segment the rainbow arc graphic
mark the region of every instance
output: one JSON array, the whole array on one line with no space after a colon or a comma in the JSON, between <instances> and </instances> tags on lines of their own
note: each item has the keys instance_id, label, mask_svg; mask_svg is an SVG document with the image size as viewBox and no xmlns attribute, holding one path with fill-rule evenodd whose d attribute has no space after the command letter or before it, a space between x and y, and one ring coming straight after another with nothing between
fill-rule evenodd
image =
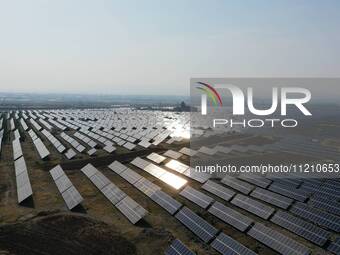
<instances>
[{"instance_id":1,"label":"rainbow arc graphic","mask_svg":"<svg viewBox=\"0 0 340 255\"><path fill-rule=\"evenodd\" d=\"M203 91L207 96L210 100L209 100L212 107L217 107L218 105L223 106L223 104L221 98L219 94L216 90L215 88L214 88L210 85L206 83L201 82L197 82L198 85L200 85L196 87L197 89Z\"/></svg>"}]
</instances>

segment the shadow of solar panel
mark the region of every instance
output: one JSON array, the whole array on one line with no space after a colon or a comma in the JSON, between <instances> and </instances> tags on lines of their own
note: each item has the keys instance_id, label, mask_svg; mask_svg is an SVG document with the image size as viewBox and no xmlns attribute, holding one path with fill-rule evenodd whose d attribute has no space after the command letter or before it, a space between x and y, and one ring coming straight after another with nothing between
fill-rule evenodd
<instances>
[{"instance_id":1,"label":"shadow of solar panel","mask_svg":"<svg viewBox=\"0 0 340 255\"><path fill-rule=\"evenodd\" d=\"M205 190L225 200L225 201L229 201L235 194L235 192L219 184L209 180L201 187Z\"/></svg>"},{"instance_id":2,"label":"shadow of solar panel","mask_svg":"<svg viewBox=\"0 0 340 255\"><path fill-rule=\"evenodd\" d=\"M275 210L271 207L245 196L241 194L237 194L231 202L233 204L256 215L264 219L268 219L272 214Z\"/></svg>"},{"instance_id":3,"label":"shadow of solar panel","mask_svg":"<svg viewBox=\"0 0 340 255\"><path fill-rule=\"evenodd\" d=\"M253 223L252 219L242 214L231 208L226 206L221 203L216 201L209 209L208 211L212 214L226 223L227 223L239 230L243 232Z\"/></svg>"},{"instance_id":4,"label":"shadow of solar panel","mask_svg":"<svg viewBox=\"0 0 340 255\"><path fill-rule=\"evenodd\" d=\"M127 169L127 167L118 161L115 161L108 166L112 171L113 171L118 174L119 174Z\"/></svg>"},{"instance_id":5,"label":"shadow of solar panel","mask_svg":"<svg viewBox=\"0 0 340 255\"><path fill-rule=\"evenodd\" d=\"M98 171L93 165L89 164L88 164L80 170L89 178L95 174L96 174L97 170Z\"/></svg>"},{"instance_id":6,"label":"shadow of solar panel","mask_svg":"<svg viewBox=\"0 0 340 255\"><path fill-rule=\"evenodd\" d=\"M195 255L195 253L188 249L180 240L177 239L173 241L169 248L165 251L164 255Z\"/></svg>"},{"instance_id":7,"label":"shadow of solar panel","mask_svg":"<svg viewBox=\"0 0 340 255\"><path fill-rule=\"evenodd\" d=\"M61 194L66 204L69 209L70 210L71 210L82 202L83 200L82 196L80 194L74 186L72 186L69 188Z\"/></svg>"},{"instance_id":8,"label":"shadow of solar panel","mask_svg":"<svg viewBox=\"0 0 340 255\"><path fill-rule=\"evenodd\" d=\"M167 211L172 215L176 213L182 206L182 204L164 192L160 190L156 190L150 197L151 199Z\"/></svg>"},{"instance_id":9,"label":"shadow of solar panel","mask_svg":"<svg viewBox=\"0 0 340 255\"><path fill-rule=\"evenodd\" d=\"M332 242L327 248L327 250L337 255L339 255L340 253L340 237L339 237L335 239L336 240Z\"/></svg>"},{"instance_id":10,"label":"shadow of solar panel","mask_svg":"<svg viewBox=\"0 0 340 255\"><path fill-rule=\"evenodd\" d=\"M315 225L294 216L286 212L280 211L278 211L271 219L271 221L283 227L300 236L301 236L310 241L321 246L324 245L330 236L331 233L316 226Z\"/></svg>"},{"instance_id":11,"label":"shadow of solar panel","mask_svg":"<svg viewBox=\"0 0 340 255\"><path fill-rule=\"evenodd\" d=\"M269 179L264 178L259 176L255 176L248 174L242 174L244 175L239 175L238 178L242 180L247 181L249 183L255 184L257 186L262 188L266 188L270 185L272 181Z\"/></svg>"},{"instance_id":12,"label":"shadow of solar panel","mask_svg":"<svg viewBox=\"0 0 340 255\"><path fill-rule=\"evenodd\" d=\"M303 202L308 198L309 194L303 190L295 189L291 187L276 183L272 183L269 188L269 190L280 194L298 201Z\"/></svg>"},{"instance_id":13,"label":"shadow of solar panel","mask_svg":"<svg viewBox=\"0 0 340 255\"><path fill-rule=\"evenodd\" d=\"M107 199L111 201L111 203L115 205L116 204L120 201L125 197L127 196L126 194L115 185L112 183L110 183L110 184L104 187L101 191L105 196Z\"/></svg>"},{"instance_id":14,"label":"shadow of solar panel","mask_svg":"<svg viewBox=\"0 0 340 255\"><path fill-rule=\"evenodd\" d=\"M336 216L320 210L313 208L310 207L306 204L299 202L295 203L289 211L296 215L308 220L316 224L338 232L340 231L340 217Z\"/></svg>"},{"instance_id":15,"label":"shadow of solar panel","mask_svg":"<svg viewBox=\"0 0 340 255\"><path fill-rule=\"evenodd\" d=\"M310 250L308 248L301 244L286 236L259 223L256 223L248 232L249 235L276 251L284 255L306 255L310 254Z\"/></svg>"},{"instance_id":16,"label":"shadow of solar panel","mask_svg":"<svg viewBox=\"0 0 340 255\"><path fill-rule=\"evenodd\" d=\"M142 192L149 197L155 193L156 191L161 189L160 187L155 184L151 182L147 179L143 177L135 183L134 182L134 186Z\"/></svg>"},{"instance_id":17,"label":"shadow of solar panel","mask_svg":"<svg viewBox=\"0 0 340 255\"><path fill-rule=\"evenodd\" d=\"M120 210L128 219L131 223L135 224L136 223L144 217L147 213L147 212L145 209L132 199L130 197L126 196L125 198L116 204L116 208Z\"/></svg>"},{"instance_id":18,"label":"shadow of solar panel","mask_svg":"<svg viewBox=\"0 0 340 255\"><path fill-rule=\"evenodd\" d=\"M205 194L189 186L186 186L180 193L180 195L184 197L201 207L205 209L215 200Z\"/></svg>"},{"instance_id":19,"label":"shadow of solar panel","mask_svg":"<svg viewBox=\"0 0 340 255\"><path fill-rule=\"evenodd\" d=\"M210 240L214 238L218 231L218 230L196 214L188 208L186 207L185 207L179 211L175 216L176 218L190 230L206 243L210 241Z\"/></svg>"},{"instance_id":20,"label":"shadow of solar panel","mask_svg":"<svg viewBox=\"0 0 340 255\"><path fill-rule=\"evenodd\" d=\"M126 170L120 173L120 176L130 183L131 184L133 185L135 183L142 178L142 176L132 170L128 168Z\"/></svg>"},{"instance_id":21,"label":"shadow of solar panel","mask_svg":"<svg viewBox=\"0 0 340 255\"><path fill-rule=\"evenodd\" d=\"M224 255L256 255L256 253L246 247L232 238L223 233L220 233L216 239L211 243L211 246L220 253Z\"/></svg>"},{"instance_id":22,"label":"shadow of solar panel","mask_svg":"<svg viewBox=\"0 0 340 255\"><path fill-rule=\"evenodd\" d=\"M260 188L256 188L251 194L251 196L266 202L284 209L286 209L292 204L293 200L293 199L288 198L273 192Z\"/></svg>"},{"instance_id":23,"label":"shadow of solar panel","mask_svg":"<svg viewBox=\"0 0 340 255\"><path fill-rule=\"evenodd\" d=\"M224 184L231 187L232 188L241 192L245 194L249 194L254 188L254 186L252 185L237 179L233 177L227 176L220 181Z\"/></svg>"}]
</instances>

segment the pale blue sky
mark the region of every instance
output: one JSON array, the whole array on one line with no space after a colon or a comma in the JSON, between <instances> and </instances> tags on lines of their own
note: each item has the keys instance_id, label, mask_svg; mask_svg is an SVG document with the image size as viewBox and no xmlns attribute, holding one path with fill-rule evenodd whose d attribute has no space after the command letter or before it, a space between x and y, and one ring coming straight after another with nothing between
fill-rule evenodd
<instances>
[{"instance_id":1,"label":"pale blue sky","mask_svg":"<svg viewBox=\"0 0 340 255\"><path fill-rule=\"evenodd\" d=\"M189 95L189 78L197 77L298 76L340 76L340 37L339 33L340 17L340 1L292 0L279 1L259 0L247 1L207 0L135 1L93 0L0 0L0 91L13 92L57 92L119 94L164 94Z\"/></svg>"}]
</instances>

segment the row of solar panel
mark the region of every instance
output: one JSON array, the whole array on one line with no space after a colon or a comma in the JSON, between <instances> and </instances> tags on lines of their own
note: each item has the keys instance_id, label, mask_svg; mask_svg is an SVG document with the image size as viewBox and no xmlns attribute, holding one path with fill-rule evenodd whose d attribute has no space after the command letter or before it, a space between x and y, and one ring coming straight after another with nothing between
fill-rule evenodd
<instances>
[{"instance_id":1,"label":"row of solar panel","mask_svg":"<svg viewBox=\"0 0 340 255\"><path fill-rule=\"evenodd\" d=\"M91 181L102 193L108 200L128 218L130 222L134 224L143 218L148 212L141 206L131 198L127 195L115 185L105 176L100 172L93 166L93 165L89 164L84 167L81 170Z\"/></svg>"}]
</instances>

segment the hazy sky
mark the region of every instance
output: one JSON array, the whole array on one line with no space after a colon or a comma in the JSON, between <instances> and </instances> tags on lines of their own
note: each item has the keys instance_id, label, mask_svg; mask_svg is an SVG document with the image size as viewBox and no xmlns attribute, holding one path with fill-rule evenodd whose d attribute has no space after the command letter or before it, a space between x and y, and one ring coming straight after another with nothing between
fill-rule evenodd
<instances>
[{"instance_id":1,"label":"hazy sky","mask_svg":"<svg viewBox=\"0 0 340 255\"><path fill-rule=\"evenodd\" d=\"M100 0L0 0L0 91L13 92L58 92L116 94L164 94L189 95L189 78L194 77L301 76L340 76L340 37L339 33L340 17L340 1L306 0L286 0L282 1L258 0L233 1L221 0L170 0L166 1L130 0L124 1Z\"/></svg>"}]
</instances>

